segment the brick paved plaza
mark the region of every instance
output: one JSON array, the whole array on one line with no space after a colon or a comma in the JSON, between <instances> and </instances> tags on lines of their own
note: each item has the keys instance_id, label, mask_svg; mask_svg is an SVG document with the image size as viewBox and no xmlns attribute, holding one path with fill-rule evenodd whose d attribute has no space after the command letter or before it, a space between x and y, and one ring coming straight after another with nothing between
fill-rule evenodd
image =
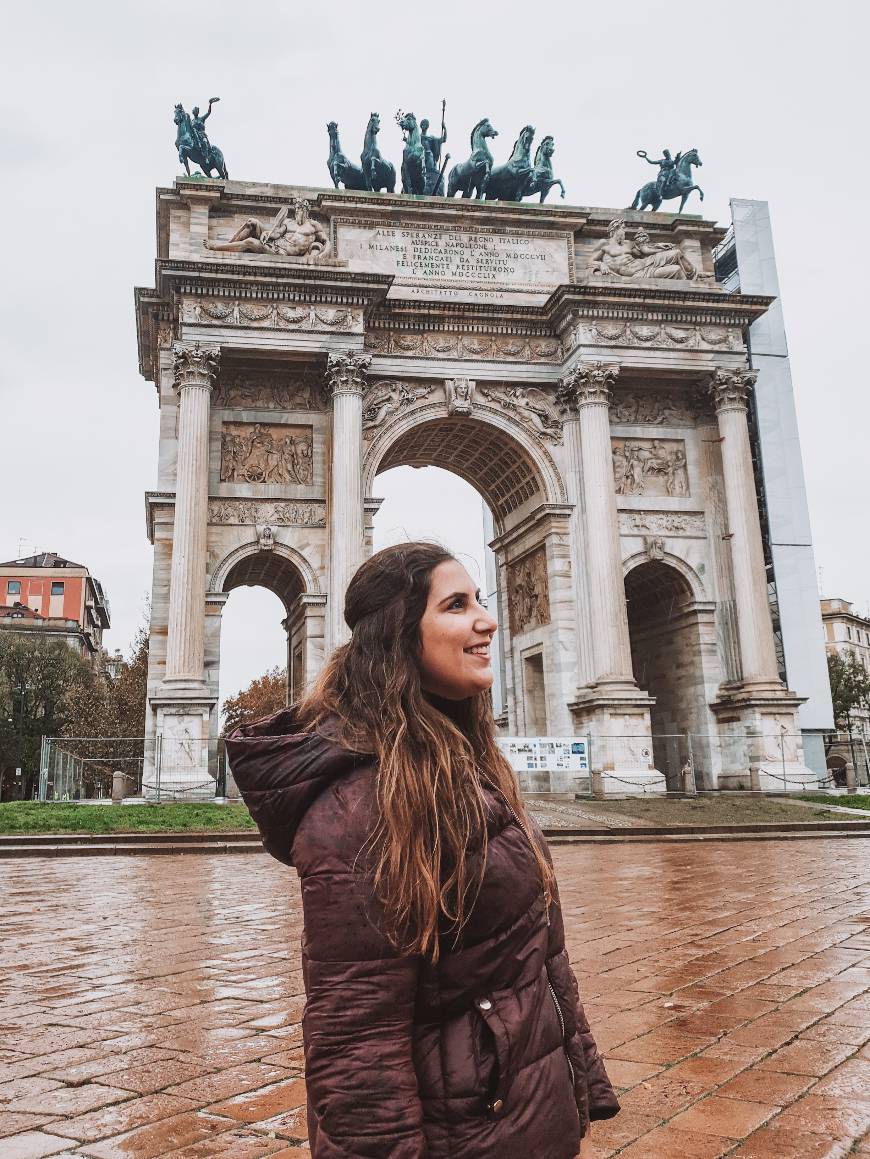
<instances>
[{"instance_id":1,"label":"brick paved plaza","mask_svg":"<svg viewBox=\"0 0 870 1159\"><path fill-rule=\"evenodd\" d=\"M307 1153L300 1020L303 1001L298 949L302 914L295 876L263 854L6 860L0 931L0 1147L2 1159L76 1156L193 1159L293 1159ZM555 851L571 952L591 1020L624 1108L616 1120L595 1126L596 1159L618 1154L626 1159L831 1159L848 1154L870 1155L870 1088L870 846L860 838L558 847Z\"/></svg>"}]
</instances>

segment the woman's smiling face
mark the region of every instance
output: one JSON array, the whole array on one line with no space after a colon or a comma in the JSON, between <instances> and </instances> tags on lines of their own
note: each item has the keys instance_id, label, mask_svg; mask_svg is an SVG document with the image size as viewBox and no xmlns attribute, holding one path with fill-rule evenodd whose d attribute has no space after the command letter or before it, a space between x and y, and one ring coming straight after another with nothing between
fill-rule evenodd
<instances>
[{"instance_id":1,"label":"woman's smiling face","mask_svg":"<svg viewBox=\"0 0 870 1159\"><path fill-rule=\"evenodd\" d=\"M419 662L422 688L450 700L461 700L489 689L493 682L490 653L490 643L498 624L479 602L480 591L464 567L455 559L438 564L432 571L427 605L420 623L421 654Z\"/></svg>"}]
</instances>

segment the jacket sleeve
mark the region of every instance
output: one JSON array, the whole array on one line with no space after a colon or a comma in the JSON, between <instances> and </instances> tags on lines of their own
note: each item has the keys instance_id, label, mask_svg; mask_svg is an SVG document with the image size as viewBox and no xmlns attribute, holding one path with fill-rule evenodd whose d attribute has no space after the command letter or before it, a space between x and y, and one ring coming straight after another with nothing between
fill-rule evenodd
<instances>
[{"instance_id":1,"label":"jacket sleeve","mask_svg":"<svg viewBox=\"0 0 870 1159\"><path fill-rule=\"evenodd\" d=\"M550 919L547 970L565 1019L566 1047L575 1072L575 1093L584 1127L591 1120L611 1118L619 1112L620 1107L594 1039L580 998L578 985L565 948L563 916L557 888L550 911Z\"/></svg>"},{"instance_id":2,"label":"jacket sleeve","mask_svg":"<svg viewBox=\"0 0 870 1159\"><path fill-rule=\"evenodd\" d=\"M420 958L398 956L377 931L368 914L374 902L365 886L371 880L359 872L321 871L306 873L300 867L305 927L305 981L307 997L303 1026L313 1159L424 1159L427 1153L422 1110L412 1052L412 1027Z\"/></svg>"}]
</instances>

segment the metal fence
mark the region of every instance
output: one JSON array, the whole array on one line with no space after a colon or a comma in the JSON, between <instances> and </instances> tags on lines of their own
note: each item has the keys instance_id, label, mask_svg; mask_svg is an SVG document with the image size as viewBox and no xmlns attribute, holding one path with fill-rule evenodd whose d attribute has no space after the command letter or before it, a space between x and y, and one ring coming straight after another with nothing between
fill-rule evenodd
<instances>
[{"instance_id":1,"label":"metal fence","mask_svg":"<svg viewBox=\"0 0 870 1159\"><path fill-rule=\"evenodd\" d=\"M38 797L39 801L67 801L108 800L115 793L124 798L141 798L148 801L210 800L223 795L226 765L222 748L215 754L209 755L207 743L185 738L169 738L160 735L148 738L43 738L41 753ZM123 774L123 783L116 774Z\"/></svg>"}]
</instances>

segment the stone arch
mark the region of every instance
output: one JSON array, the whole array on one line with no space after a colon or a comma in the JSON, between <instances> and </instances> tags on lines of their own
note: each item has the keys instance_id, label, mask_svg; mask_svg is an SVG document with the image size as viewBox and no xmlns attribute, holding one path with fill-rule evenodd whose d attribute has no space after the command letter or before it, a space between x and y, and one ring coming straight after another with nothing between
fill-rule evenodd
<instances>
[{"instance_id":1,"label":"stone arch","mask_svg":"<svg viewBox=\"0 0 870 1159\"><path fill-rule=\"evenodd\" d=\"M219 562L212 573L207 591L211 593L229 592L236 587L246 584L263 586L274 592L282 601L287 612L300 594L321 596L321 587L317 574L302 554L293 548L276 541L271 549L263 550L256 539L235 547Z\"/></svg>"},{"instance_id":2,"label":"stone arch","mask_svg":"<svg viewBox=\"0 0 870 1159\"><path fill-rule=\"evenodd\" d=\"M536 498L539 504L563 504L566 500L565 486L552 455L523 425L509 415L478 405L471 417L449 417L442 402L416 408L401 415L376 436L367 449L363 464L364 495L372 495L376 474L398 465L426 465L439 466L460 476L482 494L492 512L497 532L503 531L505 521L512 511Z\"/></svg>"},{"instance_id":3,"label":"stone arch","mask_svg":"<svg viewBox=\"0 0 870 1159\"><path fill-rule=\"evenodd\" d=\"M660 562L676 570L687 583L694 602L703 603L707 601L707 594L702 578L695 569L682 558L666 551L662 553ZM623 562L623 578L627 578L630 572L642 565L650 562L650 556L645 552L638 552L626 558Z\"/></svg>"},{"instance_id":4,"label":"stone arch","mask_svg":"<svg viewBox=\"0 0 870 1159\"><path fill-rule=\"evenodd\" d=\"M712 626L713 606L704 599L703 585L693 567L667 552L658 560L639 553L624 562L626 599L633 674L638 686L652 697L651 719L655 765L665 775L670 791L681 789L680 770L692 754L699 784L706 787L710 725L707 689L705 634ZM688 733L695 738L691 743L685 739Z\"/></svg>"}]
</instances>

